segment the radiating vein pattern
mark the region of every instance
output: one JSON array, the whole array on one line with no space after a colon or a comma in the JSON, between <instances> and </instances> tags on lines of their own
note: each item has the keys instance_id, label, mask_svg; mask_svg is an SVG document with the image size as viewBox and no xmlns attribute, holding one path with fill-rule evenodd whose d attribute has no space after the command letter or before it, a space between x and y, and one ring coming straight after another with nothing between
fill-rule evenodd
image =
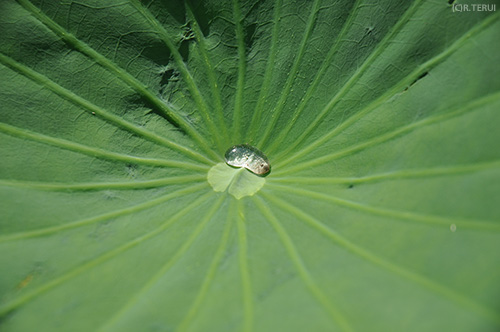
<instances>
[{"instance_id":1,"label":"radiating vein pattern","mask_svg":"<svg viewBox=\"0 0 500 332\"><path fill-rule=\"evenodd\" d=\"M470 103L461 107L458 109L449 111L446 113L433 116L406 126L402 126L395 130L376 137L371 138L369 141L352 146L347 149L335 152L335 153L325 155L307 162L299 163L295 166L287 168L286 172L296 172L297 170L309 168L322 163L326 163L339 158L362 151L370 147L387 141L408 133L418 128L431 125L475 110L480 108L486 104L492 104L500 102L500 93L494 93L478 100L474 100Z\"/></svg>"},{"instance_id":2,"label":"radiating vein pattern","mask_svg":"<svg viewBox=\"0 0 500 332\"><path fill-rule=\"evenodd\" d=\"M136 213L142 210L147 209L166 202L176 197L198 191L207 185L205 183L196 186L192 186L160 197L156 199L152 199L144 203L120 210L115 211L86 219L66 223L61 225L40 229L33 230L20 233L11 234L0 236L0 242L17 240L57 233L65 230L100 222L125 215Z\"/></svg>"},{"instance_id":3,"label":"radiating vein pattern","mask_svg":"<svg viewBox=\"0 0 500 332\"><path fill-rule=\"evenodd\" d=\"M194 201L169 219L158 228L151 232L143 235L96 258L70 271L65 274L53 279L49 282L9 303L3 304L0 308L0 313L4 314L14 309L18 306L23 304L23 302L28 301L34 297L39 295L82 273L83 273L97 265L102 263L118 255L123 253L149 239L159 234L165 230L180 218L208 198L211 193L208 193Z\"/></svg>"},{"instance_id":4,"label":"radiating vein pattern","mask_svg":"<svg viewBox=\"0 0 500 332\"><path fill-rule=\"evenodd\" d=\"M6 134L40 143L46 144L95 157L101 158L114 161L133 163L162 167L175 167L195 169L199 170L208 168L205 166L184 162L169 161L162 159L138 157L104 150L65 140L37 133L5 124L0 124L0 132Z\"/></svg>"},{"instance_id":5,"label":"radiating vein pattern","mask_svg":"<svg viewBox=\"0 0 500 332\"><path fill-rule=\"evenodd\" d=\"M302 211L295 208L281 199L266 195L267 198L276 202L284 209L293 213L319 231L323 233L342 246L372 263L387 269L390 271L430 289L430 290L438 292L448 297L453 301L471 308L495 322L496 324L500 324L500 317L493 309L486 308L463 295L456 292L425 277L414 273L392 263L358 246L331 230L323 224Z\"/></svg>"},{"instance_id":6,"label":"radiating vein pattern","mask_svg":"<svg viewBox=\"0 0 500 332\"><path fill-rule=\"evenodd\" d=\"M131 4L141 12L159 34L161 39L163 40L171 52L180 72L185 80L194 99L199 108L201 114L207 123L209 129L214 139L220 144L221 140L220 135L217 135L217 127L209 112L208 107L201 94L200 91L187 67L183 61L178 49L177 49L168 33L147 8L142 5L139 1L131 0Z\"/></svg>"},{"instance_id":7,"label":"radiating vein pattern","mask_svg":"<svg viewBox=\"0 0 500 332\"><path fill-rule=\"evenodd\" d=\"M103 119L143 137L152 141L177 150L201 161L210 163L211 161L205 157L187 148L144 129L136 125L130 123L115 115L114 115L107 111L78 96L57 84L46 77L16 62L12 59L4 55L0 54L0 62L20 72L41 85L46 87L55 93L75 104L87 110L90 114L102 117Z\"/></svg>"},{"instance_id":8,"label":"radiating vein pattern","mask_svg":"<svg viewBox=\"0 0 500 332\"><path fill-rule=\"evenodd\" d=\"M222 203L222 199L220 197L217 202L213 206L209 212L194 230L189 237L174 255L171 259L166 262L162 267L146 284L143 288L124 305L122 309L109 319L107 323L100 330L108 330L115 321L119 320L120 316L124 316L127 311L131 310L141 296L144 296L148 291L160 278L164 276L169 269L177 262L190 247L202 231L206 225L212 218L215 213ZM227 238L226 232L223 239Z\"/></svg>"},{"instance_id":9,"label":"radiating vein pattern","mask_svg":"<svg viewBox=\"0 0 500 332\"><path fill-rule=\"evenodd\" d=\"M321 144L332 138L347 127L357 121L383 102L394 96L398 92L404 89L404 87L410 84L421 76L421 75L440 63L452 54L474 35L481 32L492 24L498 21L500 15L491 15L491 16L475 26L473 29L464 35L444 51L421 65L397 84L394 88L388 91L363 109L345 121L325 135L321 137L305 148L298 150L299 152L294 154L290 157L286 158L282 163L289 163L296 158L308 152L312 151ZM289 147L279 154L283 157L291 148Z\"/></svg>"},{"instance_id":10,"label":"radiating vein pattern","mask_svg":"<svg viewBox=\"0 0 500 332\"><path fill-rule=\"evenodd\" d=\"M295 58L292 67L290 71L285 85L275 108L272 112L273 112L273 117L267 125L265 132L260 140L258 145L261 146L265 143L274 127L277 120L281 114L285 104L284 103L290 93L291 87L296 76L302 59L304 55L307 42L311 36L313 28L319 8L320 0L315 0L311 8L311 12L308 19L306 30L298 50L298 53Z\"/></svg>"},{"instance_id":11,"label":"radiating vein pattern","mask_svg":"<svg viewBox=\"0 0 500 332\"><path fill-rule=\"evenodd\" d=\"M263 205L260 200L255 200L256 204L279 235L280 239L283 243L301 278L313 295L324 308L327 313L332 316L332 319L345 331L351 331L352 329L349 324L333 303L324 295L316 284L299 255L292 241L286 231L271 211Z\"/></svg>"},{"instance_id":12,"label":"radiating vein pattern","mask_svg":"<svg viewBox=\"0 0 500 332\"><path fill-rule=\"evenodd\" d=\"M123 80L129 84L148 100L170 117L185 130L201 145L206 148L207 146L200 134L185 121L177 115L177 112L173 110L170 106L162 101L148 90L146 86L140 82L131 75L111 62L105 57L91 48L87 45L76 38L66 31L37 8L28 0L19 0L20 4L22 5L62 38L75 48L87 55L99 64L116 74L118 78ZM173 47L170 42L168 46Z\"/></svg>"},{"instance_id":13,"label":"radiating vein pattern","mask_svg":"<svg viewBox=\"0 0 500 332\"><path fill-rule=\"evenodd\" d=\"M0 2L0 248L0 324L2 331L216 331L220 332L329 331L492 331L499 330L500 261L500 130L500 14L494 4L477 4L469 1L323 0L306 1L236 0L140 0L80 1L6 0ZM268 157L273 169L261 179L243 169L237 177L208 180L213 166L223 161L225 150L236 144L254 145ZM216 192L213 181L224 181L229 191ZM238 191L254 194L237 198L231 194ZM253 179L263 186L249 192Z\"/></svg>"}]
</instances>

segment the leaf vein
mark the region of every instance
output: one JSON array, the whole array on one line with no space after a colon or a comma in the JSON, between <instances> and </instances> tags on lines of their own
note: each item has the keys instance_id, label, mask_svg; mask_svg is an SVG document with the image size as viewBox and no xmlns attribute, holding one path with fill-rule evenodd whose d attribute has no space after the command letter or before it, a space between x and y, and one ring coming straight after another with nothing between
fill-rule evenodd
<instances>
[{"instance_id":1,"label":"leaf vein","mask_svg":"<svg viewBox=\"0 0 500 332\"><path fill-rule=\"evenodd\" d=\"M411 212L380 208L373 206L349 200L342 199L337 197L308 190L296 188L269 183L268 185L281 191L291 193L302 196L329 201L338 205L370 214L386 217L438 226L450 227L451 224L456 224L457 227L468 229L487 231L500 231L500 223L491 221L462 219L460 218L451 218L440 216L430 215Z\"/></svg>"},{"instance_id":2,"label":"leaf vein","mask_svg":"<svg viewBox=\"0 0 500 332\"><path fill-rule=\"evenodd\" d=\"M271 38L271 44L266 66L262 87L259 92L259 95L247 133L247 141L252 139L256 134L256 127L260 122L264 108L264 104L266 100L267 96L269 92L269 87L271 82L273 69L277 52L277 42L279 30L280 16L280 11L282 3L282 0L277 0L275 4L273 16L273 28Z\"/></svg>"},{"instance_id":3,"label":"leaf vein","mask_svg":"<svg viewBox=\"0 0 500 332\"><path fill-rule=\"evenodd\" d=\"M264 146L276 124L280 115L284 107L292 86L295 81L299 67L306 49L306 45L312 33L319 9L320 0L315 0L311 8L311 12L308 19L305 31L290 71L287 76L287 79L279 98L274 108L270 113L272 116L266 127L266 128L257 146Z\"/></svg>"},{"instance_id":4,"label":"leaf vein","mask_svg":"<svg viewBox=\"0 0 500 332\"><path fill-rule=\"evenodd\" d=\"M162 41L164 42L170 51L176 64L178 69L187 85L189 90L208 126L208 128L211 133L210 137L214 137L220 149L222 143L218 134L219 131L212 118L210 115L208 107L192 75L183 60L179 51L175 46L168 32L150 11L150 10L137 0L130 0L130 2L147 21L154 27Z\"/></svg>"},{"instance_id":5,"label":"leaf vein","mask_svg":"<svg viewBox=\"0 0 500 332\"><path fill-rule=\"evenodd\" d=\"M192 322L194 318L199 311L202 304L207 295L209 288L213 281L215 277L217 270L216 270L226 250L228 242L230 231L232 227L232 223L229 219L233 216L229 212L227 218L223 233L219 242L219 245L210 264L209 268L195 299L191 305L185 316L179 324L176 330L179 332L188 330L189 326Z\"/></svg>"},{"instance_id":6,"label":"leaf vein","mask_svg":"<svg viewBox=\"0 0 500 332\"><path fill-rule=\"evenodd\" d=\"M0 123L0 132L11 136L25 139L75 152L93 157L112 161L139 164L157 167L174 167L195 170L201 170L206 171L208 166L189 163L188 162L172 161L161 159L139 157L105 150L100 148L96 148L63 139L45 135L22 128L15 127L4 123Z\"/></svg>"},{"instance_id":7,"label":"leaf vein","mask_svg":"<svg viewBox=\"0 0 500 332\"><path fill-rule=\"evenodd\" d=\"M500 317L496 311L489 308L469 297L456 291L456 290L449 288L442 284L387 260L366 250L350 241L307 213L272 195L266 194L262 194L270 201L272 201L286 211L291 212L296 216L304 221L309 225L329 238L342 247L369 262L385 269L415 283L444 296L453 302L468 308L499 325L500 325Z\"/></svg>"},{"instance_id":8,"label":"leaf vein","mask_svg":"<svg viewBox=\"0 0 500 332\"><path fill-rule=\"evenodd\" d=\"M132 240L119 247L107 252L102 255L95 258L42 285L35 289L15 299L0 306L0 315L6 314L34 298L67 281L108 260L124 252L159 234L168 228L180 218L198 206L203 202L207 200L209 196L213 195L213 191L211 191L197 199L170 218L158 228L146 234Z\"/></svg>"},{"instance_id":9,"label":"leaf vein","mask_svg":"<svg viewBox=\"0 0 500 332\"><path fill-rule=\"evenodd\" d=\"M166 274L171 267L175 265L190 248L202 232L208 223L212 218L222 203L224 196L221 196L214 204L212 207L189 236L188 238L169 260L161 267L159 271L152 276L136 294L135 294L110 318L97 330L100 331L107 331L122 318L136 306L140 299L142 297Z\"/></svg>"},{"instance_id":10,"label":"leaf vein","mask_svg":"<svg viewBox=\"0 0 500 332\"><path fill-rule=\"evenodd\" d=\"M211 160L188 148L162 137L155 133L127 121L123 119L79 96L56 83L45 76L15 61L15 60L0 53L0 62L14 70L16 70L29 79L46 88L62 98L84 109L89 113L98 116L109 123L121 128L125 129L132 133L147 139L155 143L175 150L204 163L210 165L214 163Z\"/></svg>"},{"instance_id":11,"label":"leaf vein","mask_svg":"<svg viewBox=\"0 0 500 332\"><path fill-rule=\"evenodd\" d=\"M91 59L104 68L113 73L121 80L133 89L161 111L166 117L180 127L197 142L215 159L212 160L219 160L220 158L211 148L197 130L190 125L187 121L177 114L175 110L164 102L154 94L141 82L107 58L82 41L77 38L63 28L42 12L39 8L35 6L28 0L17 0L23 7L48 28L66 42L80 52L84 54Z\"/></svg>"},{"instance_id":12,"label":"leaf vein","mask_svg":"<svg viewBox=\"0 0 500 332\"><path fill-rule=\"evenodd\" d=\"M244 36L244 32L243 32L241 11L238 0L233 0L233 15L235 22L237 44L238 56L238 72L236 92L233 119L233 128L232 133L234 140L238 142L241 138L241 121L243 98L243 93L245 78L246 64L246 60Z\"/></svg>"},{"instance_id":13,"label":"leaf vein","mask_svg":"<svg viewBox=\"0 0 500 332\"><path fill-rule=\"evenodd\" d=\"M322 78L330 67L332 59L339 49L341 41L342 41L344 36L349 30L358 12L358 8L362 8L359 3L363 0L357 0L353 5L354 10L351 11L339 34L336 38L326 57L308 89L293 114L291 119L288 122L285 127L271 145L266 150L270 153L274 152L277 147L279 147L282 142L293 126L304 109L307 103L313 96Z\"/></svg>"},{"instance_id":14,"label":"leaf vein","mask_svg":"<svg viewBox=\"0 0 500 332\"><path fill-rule=\"evenodd\" d=\"M368 113L382 104L409 85L416 79L424 73L435 67L441 63L456 51L470 39L485 29L496 21L500 17L500 13L490 16L476 25L442 52L419 66L412 72L388 90L378 98L371 102L361 110L347 119L338 126L324 135L312 142L310 144L294 153L289 153L301 142L295 142L277 155L276 159L280 159L284 156L290 156L279 165L288 164L300 157L312 151L317 147L336 135L343 130L356 122Z\"/></svg>"},{"instance_id":15,"label":"leaf vein","mask_svg":"<svg viewBox=\"0 0 500 332\"><path fill-rule=\"evenodd\" d=\"M458 116L461 116L478 109L485 105L496 102L500 100L500 91L474 100L462 107L442 114L438 114L382 134L371 138L365 142L349 147L346 149L329 154L304 162L300 163L281 172L276 172L276 174L283 174L290 173L323 164L344 157L352 155L373 146L386 142L390 140L407 134L417 129L440 122L449 120Z\"/></svg>"},{"instance_id":16,"label":"leaf vein","mask_svg":"<svg viewBox=\"0 0 500 332\"><path fill-rule=\"evenodd\" d=\"M299 144L319 125L326 114L332 109L358 80L362 75L370 66L377 57L385 50L393 36L395 36L407 22L419 6L422 1L418 0L412 3L409 9L405 12L401 18L387 34L373 51L356 71L334 96L313 121L295 141L290 145L289 149L292 149Z\"/></svg>"},{"instance_id":17,"label":"leaf vein","mask_svg":"<svg viewBox=\"0 0 500 332\"><path fill-rule=\"evenodd\" d=\"M413 169L395 171L360 177L298 177L294 176L286 177L277 177L269 178L268 181L282 183L321 184L344 184L348 183L352 184L361 183L374 182L386 180L412 178L443 176L452 176L458 174L469 173L486 170L496 169L500 169L500 161L491 161L476 164L452 165L444 167L433 168Z\"/></svg>"},{"instance_id":18,"label":"leaf vein","mask_svg":"<svg viewBox=\"0 0 500 332\"><path fill-rule=\"evenodd\" d=\"M51 191L87 191L111 189L121 190L154 188L166 186L172 184L185 184L207 179L205 175L191 175L189 176L180 176L158 179L139 181L115 182L101 182L79 183L65 183L33 181L12 180L0 179L0 186L6 186L22 188L28 188Z\"/></svg>"},{"instance_id":19,"label":"leaf vein","mask_svg":"<svg viewBox=\"0 0 500 332\"><path fill-rule=\"evenodd\" d=\"M259 209L278 234L290 258L300 277L313 296L319 302L335 323L336 323L345 331L351 331L352 329L344 317L319 288L305 265L290 237L284 228L269 208L269 207L263 204L261 200L254 197L251 197Z\"/></svg>"},{"instance_id":20,"label":"leaf vein","mask_svg":"<svg viewBox=\"0 0 500 332\"><path fill-rule=\"evenodd\" d=\"M244 313L243 330L245 332L249 332L253 330L254 309L251 281L248 266L248 255L247 232L245 222L245 217L243 204L241 200L238 200L237 222L239 250L238 254L242 288Z\"/></svg>"},{"instance_id":21,"label":"leaf vein","mask_svg":"<svg viewBox=\"0 0 500 332\"><path fill-rule=\"evenodd\" d=\"M202 56L204 61L203 61L207 69L208 78L209 80L216 108L217 119L219 123L219 127L225 139L228 139L227 125L224 118L223 108L221 98L221 92L219 86L217 82L216 73L213 65L208 53L207 47L205 41L205 36L203 36L202 32L194 14L191 8L191 4L188 0L186 7L188 16L189 16L196 39L199 45L200 52Z\"/></svg>"},{"instance_id":22,"label":"leaf vein","mask_svg":"<svg viewBox=\"0 0 500 332\"><path fill-rule=\"evenodd\" d=\"M80 220L59 225L28 231L4 235L0 236L0 243L17 240L21 240L34 237L49 235L62 231L88 225L118 217L132 214L155 206L164 203L181 195L190 194L198 191L208 186L205 182L201 184L178 190L166 195L127 208L106 213L96 216Z\"/></svg>"}]
</instances>

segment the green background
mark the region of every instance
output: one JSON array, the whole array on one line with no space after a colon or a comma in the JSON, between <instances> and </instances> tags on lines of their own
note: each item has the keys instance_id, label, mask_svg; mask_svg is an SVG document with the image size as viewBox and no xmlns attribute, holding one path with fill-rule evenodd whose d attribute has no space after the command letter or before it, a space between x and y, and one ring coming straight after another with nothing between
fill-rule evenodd
<instances>
[{"instance_id":1,"label":"green background","mask_svg":"<svg viewBox=\"0 0 500 332\"><path fill-rule=\"evenodd\" d=\"M491 11L474 10L456 12L465 2L441 1L250 1L1 0L0 13L0 331L499 331L500 313L500 2L489 2ZM227 147L243 143L254 145L266 154L272 165L271 175L261 178L239 171L232 188L247 195L237 200L229 191L214 191L206 178L211 167L222 162ZM253 179L266 182L253 196Z\"/></svg>"}]
</instances>

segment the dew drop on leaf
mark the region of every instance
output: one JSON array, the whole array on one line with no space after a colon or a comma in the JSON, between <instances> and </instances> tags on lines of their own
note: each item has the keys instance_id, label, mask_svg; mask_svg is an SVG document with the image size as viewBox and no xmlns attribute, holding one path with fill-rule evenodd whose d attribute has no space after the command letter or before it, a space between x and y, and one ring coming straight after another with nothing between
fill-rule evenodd
<instances>
[{"instance_id":1,"label":"dew drop on leaf","mask_svg":"<svg viewBox=\"0 0 500 332\"><path fill-rule=\"evenodd\" d=\"M270 172L271 167L268 159L261 151L254 147L248 144L242 144L238 145L235 145L228 149L225 154L225 159L227 164L234 167L242 167L247 169L255 174L260 175L264 175Z\"/></svg>"}]
</instances>

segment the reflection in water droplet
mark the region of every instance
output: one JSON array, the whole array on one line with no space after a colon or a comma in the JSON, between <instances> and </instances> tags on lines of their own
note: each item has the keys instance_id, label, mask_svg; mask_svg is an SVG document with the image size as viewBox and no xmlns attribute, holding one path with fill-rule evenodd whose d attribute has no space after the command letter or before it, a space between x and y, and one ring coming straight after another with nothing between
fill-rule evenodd
<instances>
[{"instance_id":1,"label":"reflection in water droplet","mask_svg":"<svg viewBox=\"0 0 500 332\"><path fill-rule=\"evenodd\" d=\"M270 172L271 167L268 159L261 151L254 147L245 143L240 145L235 145L228 149L225 154L225 159L227 164L234 167L243 167L258 175L264 175Z\"/></svg>"}]
</instances>

